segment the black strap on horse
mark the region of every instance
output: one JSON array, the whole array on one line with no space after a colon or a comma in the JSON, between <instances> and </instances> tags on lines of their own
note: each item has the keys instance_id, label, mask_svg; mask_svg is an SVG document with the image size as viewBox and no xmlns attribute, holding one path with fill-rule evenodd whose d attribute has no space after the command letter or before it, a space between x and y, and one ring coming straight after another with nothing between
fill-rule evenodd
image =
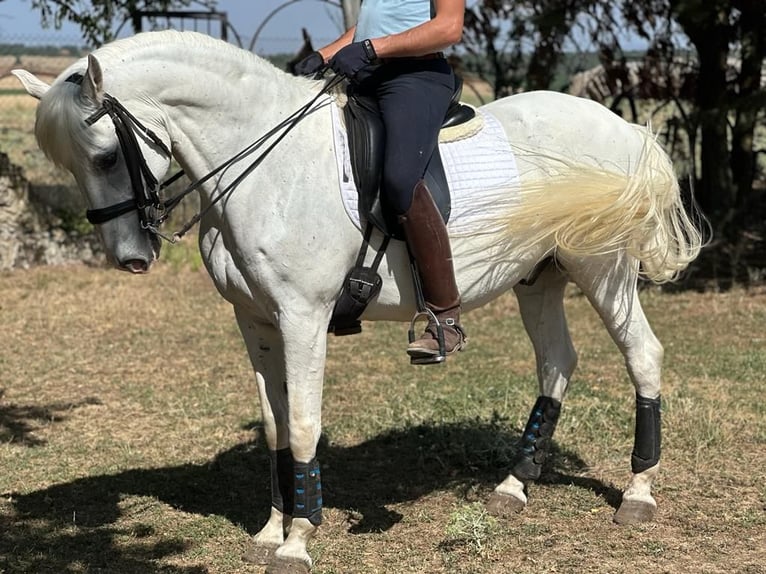
<instances>
[{"instance_id":1,"label":"black strap on horse","mask_svg":"<svg viewBox=\"0 0 766 574\"><path fill-rule=\"evenodd\" d=\"M261 152L255 160L232 182L216 196L212 199L206 208L202 210L187 222L182 229L172 235L174 241L181 238L219 202L230 194L241 183L263 162L266 157L303 118L311 112L317 110L314 105L320 97L328 93L344 80L341 76L335 76L328 80L319 92L307 103L238 154L180 193L166 202L168 213L187 195L198 188L206 181L256 151L272 137L279 134L273 142Z\"/></svg>"},{"instance_id":2,"label":"black strap on horse","mask_svg":"<svg viewBox=\"0 0 766 574\"><path fill-rule=\"evenodd\" d=\"M342 290L335 306L328 330L338 336L356 334L362 331L361 323L359 318L369 303L380 291L383 282L377 271L383 256L392 237L384 233L382 242L371 265L367 268L364 264L374 225L368 221L365 226L363 241L354 266L346 276L342 285Z\"/></svg>"},{"instance_id":3,"label":"black strap on horse","mask_svg":"<svg viewBox=\"0 0 766 574\"><path fill-rule=\"evenodd\" d=\"M160 187L157 180L149 168L137 143L136 130L142 132L169 158L170 151L164 143L155 133L144 126L118 101L109 94L105 94L101 109L85 120L90 126L104 115L109 115L113 123L128 171L134 196L132 199L103 208L87 210L86 215L89 222L93 224L103 223L137 209L142 227L147 228L152 220L149 210L156 209L162 211L163 205L159 195Z\"/></svg>"}]
</instances>

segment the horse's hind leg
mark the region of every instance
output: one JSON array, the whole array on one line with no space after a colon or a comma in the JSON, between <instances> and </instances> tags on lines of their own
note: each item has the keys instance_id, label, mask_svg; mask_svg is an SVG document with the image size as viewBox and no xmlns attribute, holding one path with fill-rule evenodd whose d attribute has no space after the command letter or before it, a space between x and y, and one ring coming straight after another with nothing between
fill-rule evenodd
<instances>
[{"instance_id":1,"label":"horse's hind leg","mask_svg":"<svg viewBox=\"0 0 766 574\"><path fill-rule=\"evenodd\" d=\"M594 265L572 265L570 275L583 291L602 319L609 332L625 359L627 370L636 392L636 411L634 445L631 461L633 475L629 485L623 494L622 502L614 517L615 523L626 524L650 521L656 512L656 503L651 493L651 486L659 470L660 448L660 394L663 347L653 332L643 311L637 294L637 272L634 260L623 255Z\"/></svg>"},{"instance_id":2,"label":"horse's hind leg","mask_svg":"<svg viewBox=\"0 0 766 574\"><path fill-rule=\"evenodd\" d=\"M539 396L532 410L522 438L520 450L508 476L495 490L488 501L488 510L495 515L505 516L521 510L526 505L525 484L539 478L543 462L547 456L563 398L571 376L577 364L577 356L572 343L564 314L563 300L567 279L555 266L549 266L532 285L526 286L519 285L514 289L518 299L522 321L534 347L539 385Z\"/></svg>"}]
</instances>

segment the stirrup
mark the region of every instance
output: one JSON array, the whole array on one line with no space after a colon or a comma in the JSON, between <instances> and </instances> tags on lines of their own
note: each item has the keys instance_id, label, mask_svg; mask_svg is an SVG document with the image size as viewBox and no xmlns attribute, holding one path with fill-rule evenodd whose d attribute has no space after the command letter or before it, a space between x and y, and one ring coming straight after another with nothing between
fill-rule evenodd
<instances>
[{"instance_id":1,"label":"stirrup","mask_svg":"<svg viewBox=\"0 0 766 574\"><path fill-rule=\"evenodd\" d=\"M433 321L436 326L436 330L438 346L438 354L430 355L425 353L419 356L410 355L410 364L416 365L439 364L445 362L447 356L442 325L434 313L430 309L426 308L424 310L416 312L411 321L408 333L408 340L410 345L416 340L415 329L415 324L420 317L424 316Z\"/></svg>"}]
</instances>

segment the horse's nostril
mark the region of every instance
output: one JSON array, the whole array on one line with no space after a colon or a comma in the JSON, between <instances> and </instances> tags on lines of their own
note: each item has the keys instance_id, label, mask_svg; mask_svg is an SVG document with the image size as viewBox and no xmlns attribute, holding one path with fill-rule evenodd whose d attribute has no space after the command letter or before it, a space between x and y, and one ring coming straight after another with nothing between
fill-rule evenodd
<instances>
[{"instance_id":1,"label":"horse's nostril","mask_svg":"<svg viewBox=\"0 0 766 574\"><path fill-rule=\"evenodd\" d=\"M120 266L121 269L130 272L134 274L142 274L148 272L148 264L145 260L133 259L123 262Z\"/></svg>"}]
</instances>

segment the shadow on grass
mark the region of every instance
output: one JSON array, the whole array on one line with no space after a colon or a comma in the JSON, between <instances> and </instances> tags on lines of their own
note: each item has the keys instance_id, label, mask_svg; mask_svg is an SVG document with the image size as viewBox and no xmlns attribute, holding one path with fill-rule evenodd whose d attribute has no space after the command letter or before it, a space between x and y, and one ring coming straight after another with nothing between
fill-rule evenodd
<instances>
[{"instance_id":1,"label":"shadow on grass","mask_svg":"<svg viewBox=\"0 0 766 574\"><path fill-rule=\"evenodd\" d=\"M268 455L261 441L251 441L221 453L208 463L151 469L135 469L109 475L87 477L12 498L12 518L0 518L0 526L6 535L0 538L0 571L11 572L76 572L75 563L88 565L88 572L166 572L191 574L207 570L156 564L158 558L183 552L187 545L180 539L167 539L160 545L148 545L137 536L125 536L127 527L120 523L120 501L127 496L148 496L186 513L221 516L253 535L266 521L270 504ZM509 430L502 420L425 425L390 431L353 447L336 446L323 439L319 447L325 505L352 513L359 518L351 532L385 531L402 518L384 507L389 504L413 500L439 490L474 488L489 490L505 477L521 429ZM596 480L576 478L587 466L577 455L555 447L541 481L548 483L574 484L597 493L611 504L620 492ZM2 556L24 557L25 563L22 568ZM77 529L70 525L76 512Z\"/></svg>"},{"instance_id":2,"label":"shadow on grass","mask_svg":"<svg viewBox=\"0 0 766 574\"><path fill-rule=\"evenodd\" d=\"M43 406L36 406L8 404L0 404L0 442L7 443L9 442L31 447L44 445L45 441L35 437L33 433L41 426L56 422L60 422L66 419L63 413L67 413L81 406L102 404L97 398L87 398L77 403L65 402L55 403ZM0 389L0 401L5 393L4 389Z\"/></svg>"}]
</instances>

